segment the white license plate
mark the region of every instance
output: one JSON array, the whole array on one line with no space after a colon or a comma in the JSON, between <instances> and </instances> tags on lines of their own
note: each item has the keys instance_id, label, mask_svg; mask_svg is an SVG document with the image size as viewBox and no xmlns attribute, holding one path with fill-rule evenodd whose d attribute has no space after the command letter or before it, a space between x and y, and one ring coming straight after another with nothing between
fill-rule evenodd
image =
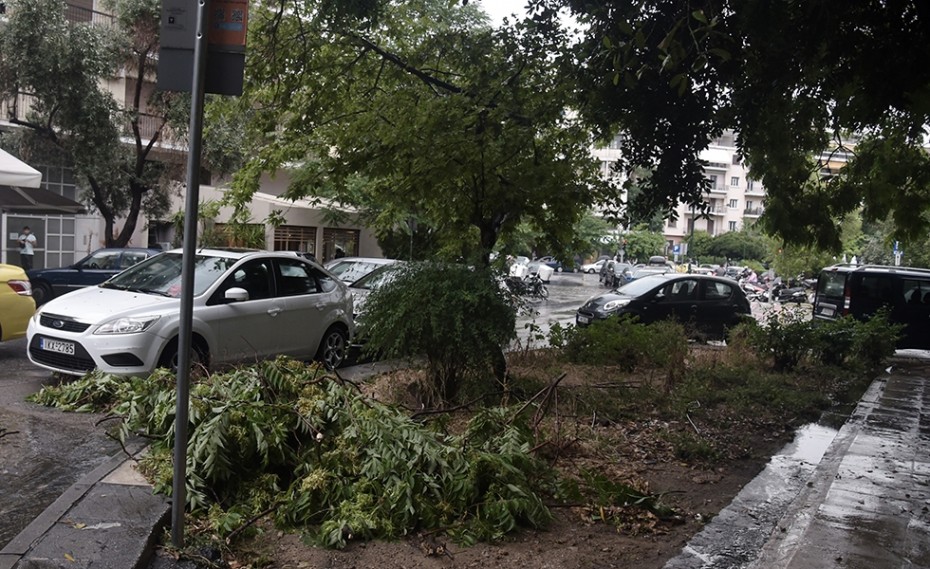
<instances>
[{"instance_id":1,"label":"white license plate","mask_svg":"<svg viewBox=\"0 0 930 569\"><path fill-rule=\"evenodd\" d=\"M834 316L835 312L835 309L831 307L827 307L825 306L820 308L820 314L830 317Z\"/></svg>"},{"instance_id":2,"label":"white license plate","mask_svg":"<svg viewBox=\"0 0 930 569\"><path fill-rule=\"evenodd\" d=\"M48 351L70 355L74 355L75 351L75 343L43 338L40 341L40 345L41 349Z\"/></svg>"},{"instance_id":3,"label":"white license plate","mask_svg":"<svg viewBox=\"0 0 930 569\"><path fill-rule=\"evenodd\" d=\"M592 320L588 317L580 315L577 315L577 320L579 324L589 324Z\"/></svg>"}]
</instances>

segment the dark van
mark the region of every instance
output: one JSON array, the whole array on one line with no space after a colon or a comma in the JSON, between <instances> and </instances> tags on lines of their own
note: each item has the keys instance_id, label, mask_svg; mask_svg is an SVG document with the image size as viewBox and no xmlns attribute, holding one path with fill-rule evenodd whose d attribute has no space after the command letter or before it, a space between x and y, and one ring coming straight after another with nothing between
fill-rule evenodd
<instances>
[{"instance_id":1,"label":"dark van","mask_svg":"<svg viewBox=\"0 0 930 569\"><path fill-rule=\"evenodd\" d=\"M818 279L813 311L813 318L832 320L849 314L859 320L866 320L883 306L888 306L891 322L904 324L903 335L898 344L898 348L913 348L930 349L930 269L874 265L835 265L822 270Z\"/></svg>"}]
</instances>

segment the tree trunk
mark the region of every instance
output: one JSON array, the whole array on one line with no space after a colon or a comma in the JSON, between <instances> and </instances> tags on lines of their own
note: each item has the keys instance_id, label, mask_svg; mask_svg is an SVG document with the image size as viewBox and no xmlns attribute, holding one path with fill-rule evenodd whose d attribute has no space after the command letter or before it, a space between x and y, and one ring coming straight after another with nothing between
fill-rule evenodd
<instances>
[{"instance_id":1,"label":"tree trunk","mask_svg":"<svg viewBox=\"0 0 930 569\"><path fill-rule=\"evenodd\" d=\"M141 210L143 190L136 184L131 184L130 189L132 196L131 204L124 223L119 235L112 239L112 247L126 247L129 243L138 224L138 218ZM108 235L108 241L110 240L109 233Z\"/></svg>"}]
</instances>

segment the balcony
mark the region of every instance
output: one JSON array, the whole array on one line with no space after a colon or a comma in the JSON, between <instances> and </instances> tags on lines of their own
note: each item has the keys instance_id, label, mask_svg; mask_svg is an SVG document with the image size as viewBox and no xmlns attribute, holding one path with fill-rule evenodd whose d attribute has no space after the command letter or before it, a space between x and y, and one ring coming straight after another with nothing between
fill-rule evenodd
<instances>
[{"instance_id":1,"label":"balcony","mask_svg":"<svg viewBox=\"0 0 930 569\"><path fill-rule=\"evenodd\" d=\"M706 162L704 168L710 170L726 171L729 167L729 164L718 162Z\"/></svg>"},{"instance_id":2,"label":"balcony","mask_svg":"<svg viewBox=\"0 0 930 569\"><path fill-rule=\"evenodd\" d=\"M744 209L744 216L749 217L759 217L764 211L764 207L756 207L752 208L748 208Z\"/></svg>"},{"instance_id":3,"label":"balcony","mask_svg":"<svg viewBox=\"0 0 930 569\"><path fill-rule=\"evenodd\" d=\"M707 191L712 194L727 194L730 189L726 186L721 184L719 185L714 185L710 187Z\"/></svg>"},{"instance_id":4,"label":"balcony","mask_svg":"<svg viewBox=\"0 0 930 569\"><path fill-rule=\"evenodd\" d=\"M754 184L748 187L747 187L745 191L745 195L750 196L760 196L760 197L765 195L765 191L761 184Z\"/></svg>"},{"instance_id":5,"label":"balcony","mask_svg":"<svg viewBox=\"0 0 930 569\"><path fill-rule=\"evenodd\" d=\"M87 23L97 25L112 26L115 18L112 15L100 12L84 7L68 3L65 7L65 15L68 20L72 22Z\"/></svg>"}]
</instances>

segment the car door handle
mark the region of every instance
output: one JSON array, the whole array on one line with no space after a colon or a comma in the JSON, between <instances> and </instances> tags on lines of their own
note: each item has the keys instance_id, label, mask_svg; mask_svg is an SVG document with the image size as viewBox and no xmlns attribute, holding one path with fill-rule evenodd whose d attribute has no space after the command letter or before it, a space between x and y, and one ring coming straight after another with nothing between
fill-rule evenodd
<instances>
[{"instance_id":1,"label":"car door handle","mask_svg":"<svg viewBox=\"0 0 930 569\"><path fill-rule=\"evenodd\" d=\"M277 314L281 312L282 309L278 307L274 307L267 310L268 314L273 317L277 316Z\"/></svg>"}]
</instances>

